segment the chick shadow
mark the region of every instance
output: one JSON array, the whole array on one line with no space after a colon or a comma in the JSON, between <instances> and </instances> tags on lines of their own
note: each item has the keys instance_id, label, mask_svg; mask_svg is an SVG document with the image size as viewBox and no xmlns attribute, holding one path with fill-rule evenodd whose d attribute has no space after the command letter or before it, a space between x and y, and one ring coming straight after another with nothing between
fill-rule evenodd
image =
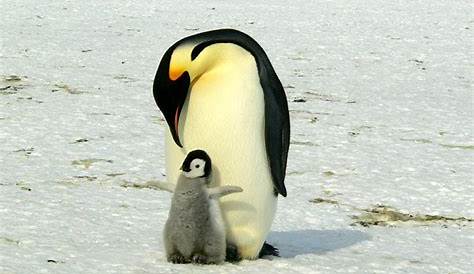
<instances>
[{"instance_id":1,"label":"chick shadow","mask_svg":"<svg viewBox=\"0 0 474 274\"><path fill-rule=\"evenodd\" d=\"M284 258L293 258L299 255L312 254L322 254L351 246L371 239L370 235L366 233L356 230L341 229L337 230L299 230L293 231L271 232L267 238L268 242L280 249L280 256Z\"/></svg>"}]
</instances>

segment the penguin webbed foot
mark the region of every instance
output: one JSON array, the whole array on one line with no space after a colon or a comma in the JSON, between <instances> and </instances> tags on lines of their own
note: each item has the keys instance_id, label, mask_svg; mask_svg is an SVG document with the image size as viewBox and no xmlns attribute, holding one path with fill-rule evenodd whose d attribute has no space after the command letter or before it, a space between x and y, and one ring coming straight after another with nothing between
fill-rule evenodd
<instances>
[{"instance_id":1,"label":"penguin webbed foot","mask_svg":"<svg viewBox=\"0 0 474 274\"><path fill-rule=\"evenodd\" d=\"M192 258L192 263L195 264L207 264L209 263L208 260L207 256L200 254L195 254Z\"/></svg>"},{"instance_id":2,"label":"penguin webbed foot","mask_svg":"<svg viewBox=\"0 0 474 274\"><path fill-rule=\"evenodd\" d=\"M174 253L176 254L173 254L168 257L168 261L173 263L174 264L183 264L190 263L190 260L185 257L182 255L178 253Z\"/></svg>"},{"instance_id":3,"label":"penguin webbed foot","mask_svg":"<svg viewBox=\"0 0 474 274\"><path fill-rule=\"evenodd\" d=\"M226 248L226 256L225 261L230 262L238 262L242 260L242 258L239 253L236 245L229 243L227 243Z\"/></svg>"},{"instance_id":4,"label":"penguin webbed foot","mask_svg":"<svg viewBox=\"0 0 474 274\"><path fill-rule=\"evenodd\" d=\"M269 256L271 256L280 257L279 253L279 249L271 245L266 242L265 241L259 253L259 258L263 258Z\"/></svg>"}]
</instances>

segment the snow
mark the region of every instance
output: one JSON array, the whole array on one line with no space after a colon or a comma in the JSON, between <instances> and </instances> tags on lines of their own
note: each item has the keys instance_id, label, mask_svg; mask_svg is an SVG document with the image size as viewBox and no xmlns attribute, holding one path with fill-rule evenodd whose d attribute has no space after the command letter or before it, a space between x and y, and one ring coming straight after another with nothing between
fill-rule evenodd
<instances>
[{"instance_id":1,"label":"snow","mask_svg":"<svg viewBox=\"0 0 474 274\"><path fill-rule=\"evenodd\" d=\"M191 4L185 1L60 1L5 0L0 3L2 9L0 71L0 273L357 273L473 273L474 226L472 221L405 222L397 221L365 227L354 223L376 205L385 205L405 214L474 218L473 35L473 5L471 1L322 1L265 2L251 1L206 1ZM214 266L172 265L165 261L161 233L170 205L171 193L154 188L122 187L152 181L165 181L163 136L166 128L153 99L151 89L155 71L162 54L174 41L197 32L229 26L247 32L265 48L287 92L292 125L292 137L286 183L289 197L280 200L269 242L280 248L282 257ZM309 202L316 198L332 202Z\"/></svg>"}]
</instances>

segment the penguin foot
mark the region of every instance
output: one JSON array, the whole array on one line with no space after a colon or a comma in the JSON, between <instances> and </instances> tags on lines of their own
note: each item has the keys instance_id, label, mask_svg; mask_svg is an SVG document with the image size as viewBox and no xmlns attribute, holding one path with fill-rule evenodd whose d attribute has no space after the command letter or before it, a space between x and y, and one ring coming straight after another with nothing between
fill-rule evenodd
<instances>
[{"instance_id":1,"label":"penguin foot","mask_svg":"<svg viewBox=\"0 0 474 274\"><path fill-rule=\"evenodd\" d=\"M259 258L262 258L268 256L272 256L279 257L279 249L271 245L266 242L264 242L264 243L261 250L260 249Z\"/></svg>"},{"instance_id":2,"label":"penguin foot","mask_svg":"<svg viewBox=\"0 0 474 274\"><path fill-rule=\"evenodd\" d=\"M242 259L238 251L238 249L236 245L229 243L227 243L226 248L226 256L225 261L230 262L238 262L242 260Z\"/></svg>"},{"instance_id":3,"label":"penguin foot","mask_svg":"<svg viewBox=\"0 0 474 274\"><path fill-rule=\"evenodd\" d=\"M207 256L200 254L195 254L192 258L192 263L195 264L208 264L208 260Z\"/></svg>"},{"instance_id":4,"label":"penguin foot","mask_svg":"<svg viewBox=\"0 0 474 274\"><path fill-rule=\"evenodd\" d=\"M174 254L173 254L168 257L168 261L173 263L174 264L185 264L190 262L189 260L182 255L177 253L176 253Z\"/></svg>"}]
</instances>

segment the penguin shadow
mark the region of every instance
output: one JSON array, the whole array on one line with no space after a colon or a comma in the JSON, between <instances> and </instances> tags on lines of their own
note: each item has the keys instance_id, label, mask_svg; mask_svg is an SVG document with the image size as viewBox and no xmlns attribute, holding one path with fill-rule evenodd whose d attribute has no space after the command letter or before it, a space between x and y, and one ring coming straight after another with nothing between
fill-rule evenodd
<instances>
[{"instance_id":1,"label":"penguin shadow","mask_svg":"<svg viewBox=\"0 0 474 274\"><path fill-rule=\"evenodd\" d=\"M337 230L300 230L292 231L270 232L267 241L279 248L281 258L293 258L299 255L312 254L322 254L344 248L372 239L369 234L356 230L341 229Z\"/></svg>"}]
</instances>

